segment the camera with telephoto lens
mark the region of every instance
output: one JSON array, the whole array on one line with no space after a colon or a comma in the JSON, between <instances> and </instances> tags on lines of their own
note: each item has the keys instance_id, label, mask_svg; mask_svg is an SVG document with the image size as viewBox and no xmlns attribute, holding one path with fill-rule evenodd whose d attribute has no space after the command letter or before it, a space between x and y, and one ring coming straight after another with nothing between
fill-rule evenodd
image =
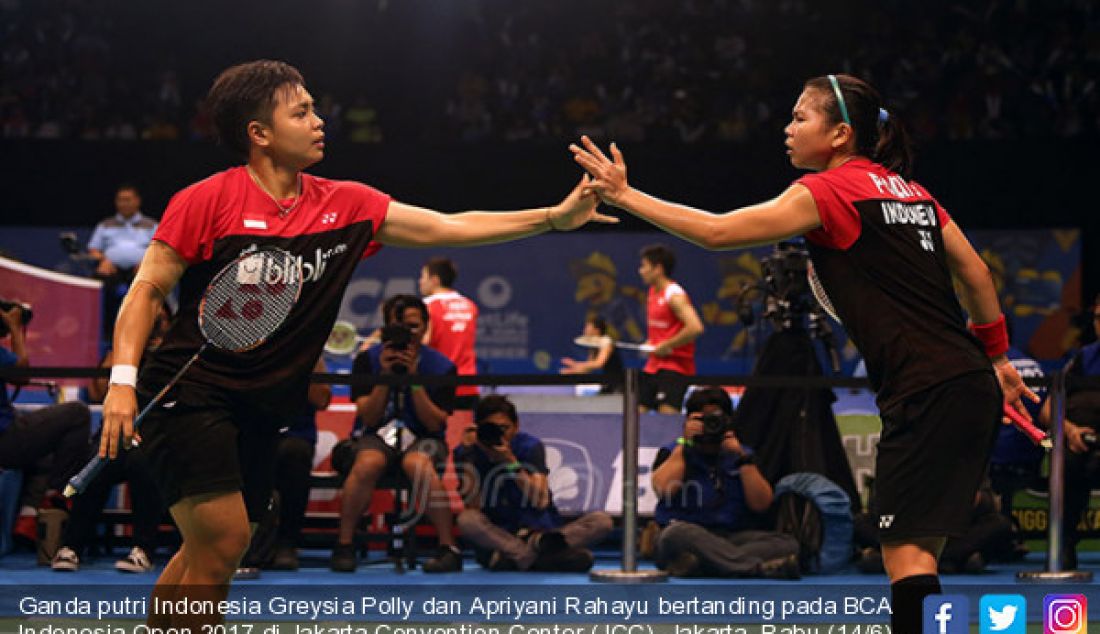
<instances>
[{"instance_id":1,"label":"camera with telephoto lens","mask_svg":"<svg viewBox=\"0 0 1100 634\"><path fill-rule=\"evenodd\" d=\"M6 299L0 298L0 310L7 312L16 307L21 308L21 323L24 327L30 322L33 316L33 312L30 305L24 303L11 301ZM0 338L9 335L9 330L7 322L0 320Z\"/></svg>"},{"instance_id":2,"label":"camera with telephoto lens","mask_svg":"<svg viewBox=\"0 0 1100 634\"><path fill-rule=\"evenodd\" d=\"M704 414L701 420L703 427L702 433L695 435L692 439L693 443L697 445L719 445L724 439L727 432L734 430L734 423L732 417L720 411L716 411L710 413Z\"/></svg>"},{"instance_id":3,"label":"camera with telephoto lens","mask_svg":"<svg viewBox=\"0 0 1100 634\"><path fill-rule=\"evenodd\" d=\"M413 338L413 333L409 328L402 324L395 323L384 326L381 332L381 342L384 347L397 351L404 351L408 349L412 342ZM409 373L409 368L405 365L400 363L396 363L391 366L393 373L401 375Z\"/></svg>"},{"instance_id":4,"label":"camera with telephoto lens","mask_svg":"<svg viewBox=\"0 0 1100 634\"><path fill-rule=\"evenodd\" d=\"M504 428L499 425L489 422L477 422L476 430L476 434L478 442L489 447L495 447L501 445L503 440Z\"/></svg>"}]
</instances>

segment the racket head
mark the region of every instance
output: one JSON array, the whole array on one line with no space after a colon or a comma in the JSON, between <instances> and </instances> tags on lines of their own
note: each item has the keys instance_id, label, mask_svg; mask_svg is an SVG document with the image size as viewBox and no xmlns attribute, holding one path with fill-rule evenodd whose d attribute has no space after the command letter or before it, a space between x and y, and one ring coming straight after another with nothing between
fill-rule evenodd
<instances>
[{"instance_id":1,"label":"racket head","mask_svg":"<svg viewBox=\"0 0 1100 634\"><path fill-rule=\"evenodd\" d=\"M808 262L806 275L812 293L817 302L834 321L841 323L841 321L814 269L812 262Z\"/></svg>"},{"instance_id":2,"label":"racket head","mask_svg":"<svg viewBox=\"0 0 1100 634\"><path fill-rule=\"evenodd\" d=\"M336 322L324 346L324 351L329 354L341 356L342 355L349 355L356 351L361 339L355 326L350 322L341 320Z\"/></svg>"},{"instance_id":3,"label":"racket head","mask_svg":"<svg viewBox=\"0 0 1100 634\"><path fill-rule=\"evenodd\" d=\"M242 255L222 268L210 281L200 303L198 321L201 332L210 344L228 351L241 352L253 349L271 337L285 321L299 298L304 283L299 259L286 251L276 247L264 247Z\"/></svg>"}]
</instances>

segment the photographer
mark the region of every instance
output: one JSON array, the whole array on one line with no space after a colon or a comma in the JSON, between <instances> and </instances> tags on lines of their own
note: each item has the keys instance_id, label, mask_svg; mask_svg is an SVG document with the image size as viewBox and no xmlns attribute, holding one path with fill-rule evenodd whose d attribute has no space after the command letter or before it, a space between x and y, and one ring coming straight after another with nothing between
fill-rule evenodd
<instances>
[{"instance_id":1,"label":"photographer","mask_svg":"<svg viewBox=\"0 0 1100 634\"><path fill-rule=\"evenodd\" d=\"M475 544L479 563L490 571L522 570L584 572L592 567L594 559L587 546L599 542L612 528L611 516L602 512L590 512L564 525L553 502L549 487L544 445L539 439L520 430L516 408L506 397L491 394L480 401L475 411L476 426L466 430L462 444L454 449L453 456L467 508L457 518L462 535Z\"/></svg>"},{"instance_id":2,"label":"photographer","mask_svg":"<svg viewBox=\"0 0 1100 634\"><path fill-rule=\"evenodd\" d=\"M682 437L660 449L653 467L651 484L658 497L656 520L662 526L657 545L657 564L672 576L763 577L797 579L799 575L798 542L791 536L774 532L743 529L752 514L768 511L773 499L772 487L756 467L752 450L740 443L733 428L732 405L726 392L718 387L709 387L693 393L686 403L687 414Z\"/></svg>"},{"instance_id":3,"label":"photographer","mask_svg":"<svg viewBox=\"0 0 1100 634\"><path fill-rule=\"evenodd\" d=\"M30 468L49 454L53 455L43 507L68 508L61 493L69 477L77 471L87 457L90 422L90 414L86 404L74 402L44 407L24 414L16 412L9 396L6 382L0 379L0 468ZM0 340L10 336L10 348L0 345L0 367L27 368L29 364L25 335L25 328L31 317L30 307L0 299ZM19 386L26 381L13 381Z\"/></svg>"},{"instance_id":4,"label":"photographer","mask_svg":"<svg viewBox=\"0 0 1100 634\"><path fill-rule=\"evenodd\" d=\"M352 396L357 406L357 419L351 438L339 444L333 451L333 464L346 478L343 486L339 536L329 564L333 571L353 572L357 564L353 537L359 518L369 505L375 486L381 477L400 468L412 482L412 495L437 531L440 545L438 556L424 563L423 570L427 573L461 571L461 554L454 544L452 516L440 475L446 461L445 428L455 400L455 386L427 388L417 385L399 388L379 384L369 388L353 387ZM443 354L421 343L428 321L428 311L422 300L412 295L396 295L383 304L384 325L381 342L358 355L353 366L353 374L391 375L406 374L429 376L454 375L457 369Z\"/></svg>"},{"instance_id":5,"label":"photographer","mask_svg":"<svg viewBox=\"0 0 1100 634\"><path fill-rule=\"evenodd\" d=\"M1100 445L1097 441L1097 433L1100 428L1100 391L1093 387L1080 387L1073 384L1073 378L1100 377L1100 340L1082 347L1066 367L1067 381L1065 403L1064 434L1068 451L1065 456L1065 510L1063 522L1065 556L1063 562L1065 570L1077 570L1076 546L1079 539L1077 525L1088 506L1091 489L1100 486ZM1100 339L1100 294L1091 307L1091 316L1095 335ZM1051 424L1050 399L1046 400L1040 414L1040 421L1047 426Z\"/></svg>"}]
</instances>

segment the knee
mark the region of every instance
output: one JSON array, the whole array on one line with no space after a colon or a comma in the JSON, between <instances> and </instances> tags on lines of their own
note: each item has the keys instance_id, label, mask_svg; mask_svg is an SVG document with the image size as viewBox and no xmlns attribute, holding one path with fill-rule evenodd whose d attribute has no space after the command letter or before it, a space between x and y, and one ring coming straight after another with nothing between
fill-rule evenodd
<instances>
[{"instance_id":1,"label":"knee","mask_svg":"<svg viewBox=\"0 0 1100 634\"><path fill-rule=\"evenodd\" d=\"M658 537L658 546L667 546L673 544L690 543L696 533L696 527L688 522L674 522L662 529Z\"/></svg>"},{"instance_id":2,"label":"knee","mask_svg":"<svg viewBox=\"0 0 1100 634\"><path fill-rule=\"evenodd\" d=\"M380 452L368 450L359 452L356 456L351 470L348 477L348 481L361 484L372 484L377 481L384 469L385 465L385 458Z\"/></svg>"},{"instance_id":3,"label":"knee","mask_svg":"<svg viewBox=\"0 0 1100 634\"><path fill-rule=\"evenodd\" d=\"M599 511L593 513L594 517L593 522L596 529L603 534L610 532L613 528L613 521L610 515L605 512Z\"/></svg>"},{"instance_id":4,"label":"knee","mask_svg":"<svg viewBox=\"0 0 1100 634\"><path fill-rule=\"evenodd\" d=\"M223 531L202 544L190 544L186 551L190 568L207 582L220 583L231 579L240 561L248 549L251 539L251 533L248 524Z\"/></svg>"},{"instance_id":5,"label":"knee","mask_svg":"<svg viewBox=\"0 0 1100 634\"><path fill-rule=\"evenodd\" d=\"M465 509L456 517L456 523L460 531L465 534L473 532L476 526L480 523L481 511L474 509Z\"/></svg>"},{"instance_id":6,"label":"knee","mask_svg":"<svg viewBox=\"0 0 1100 634\"><path fill-rule=\"evenodd\" d=\"M432 464L431 458L427 454L416 452L410 452L403 457L401 466L411 481L423 483L431 483L438 479Z\"/></svg>"}]
</instances>

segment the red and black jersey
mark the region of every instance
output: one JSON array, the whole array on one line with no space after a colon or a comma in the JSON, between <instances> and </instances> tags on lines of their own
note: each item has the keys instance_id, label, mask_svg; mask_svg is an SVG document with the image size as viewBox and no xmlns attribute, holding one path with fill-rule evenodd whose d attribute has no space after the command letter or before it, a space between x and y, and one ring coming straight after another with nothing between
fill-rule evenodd
<instances>
[{"instance_id":1,"label":"red and black jersey","mask_svg":"<svg viewBox=\"0 0 1100 634\"><path fill-rule=\"evenodd\" d=\"M805 235L814 269L853 342L864 356L881 411L915 393L962 374L992 369L978 341L969 332L954 289L944 247L943 229L952 219L926 189L862 157L830 170L804 176L796 182L808 188L815 200L823 226Z\"/></svg>"},{"instance_id":2,"label":"red and black jersey","mask_svg":"<svg viewBox=\"0 0 1100 634\"><path fill-rule=\"evenodd\" d=\"M329 180L302 173L299 198L287 213L253 181L245 167L238 167L213 175L178 192L169 203L154 238L170 246L190 264L179 282L180 308L165 339L145 365L141 377L142 391L155 392L205 343L197 322L199 304L207 286L218 270L255 247L276 246L296 255L301 263L304 284L298 301L279 330L265 344L244 353L230 353L211 346L181 380L245 393L260 391L270 409L297 413L302 411L310 372L320 354L336 318L345 289L359 261L378 250L373 240L385 219L391 197L357 182Z\"/></svg>"},{"instance_id":3,"label":"red and black jersey","mask_svg":"<svg viewBox=\"0 0 1100 634\"><path fill-rule=\"evenodd\" d=\"M658 291L653 285L649 288L647 299L647 317L648 343L658 345L672 338L684 329L685 324L677 317L670 304L671 298L677 295L682 295L690 302L686 292L678 283L670 282L663 291ZM694 375L696 371L695 360L695 341L672 349L669 355L662 357L650 355L644 367L644 372L654 374L661 370L668 370L686 375Z\"/></svg>"}]
</instances>

